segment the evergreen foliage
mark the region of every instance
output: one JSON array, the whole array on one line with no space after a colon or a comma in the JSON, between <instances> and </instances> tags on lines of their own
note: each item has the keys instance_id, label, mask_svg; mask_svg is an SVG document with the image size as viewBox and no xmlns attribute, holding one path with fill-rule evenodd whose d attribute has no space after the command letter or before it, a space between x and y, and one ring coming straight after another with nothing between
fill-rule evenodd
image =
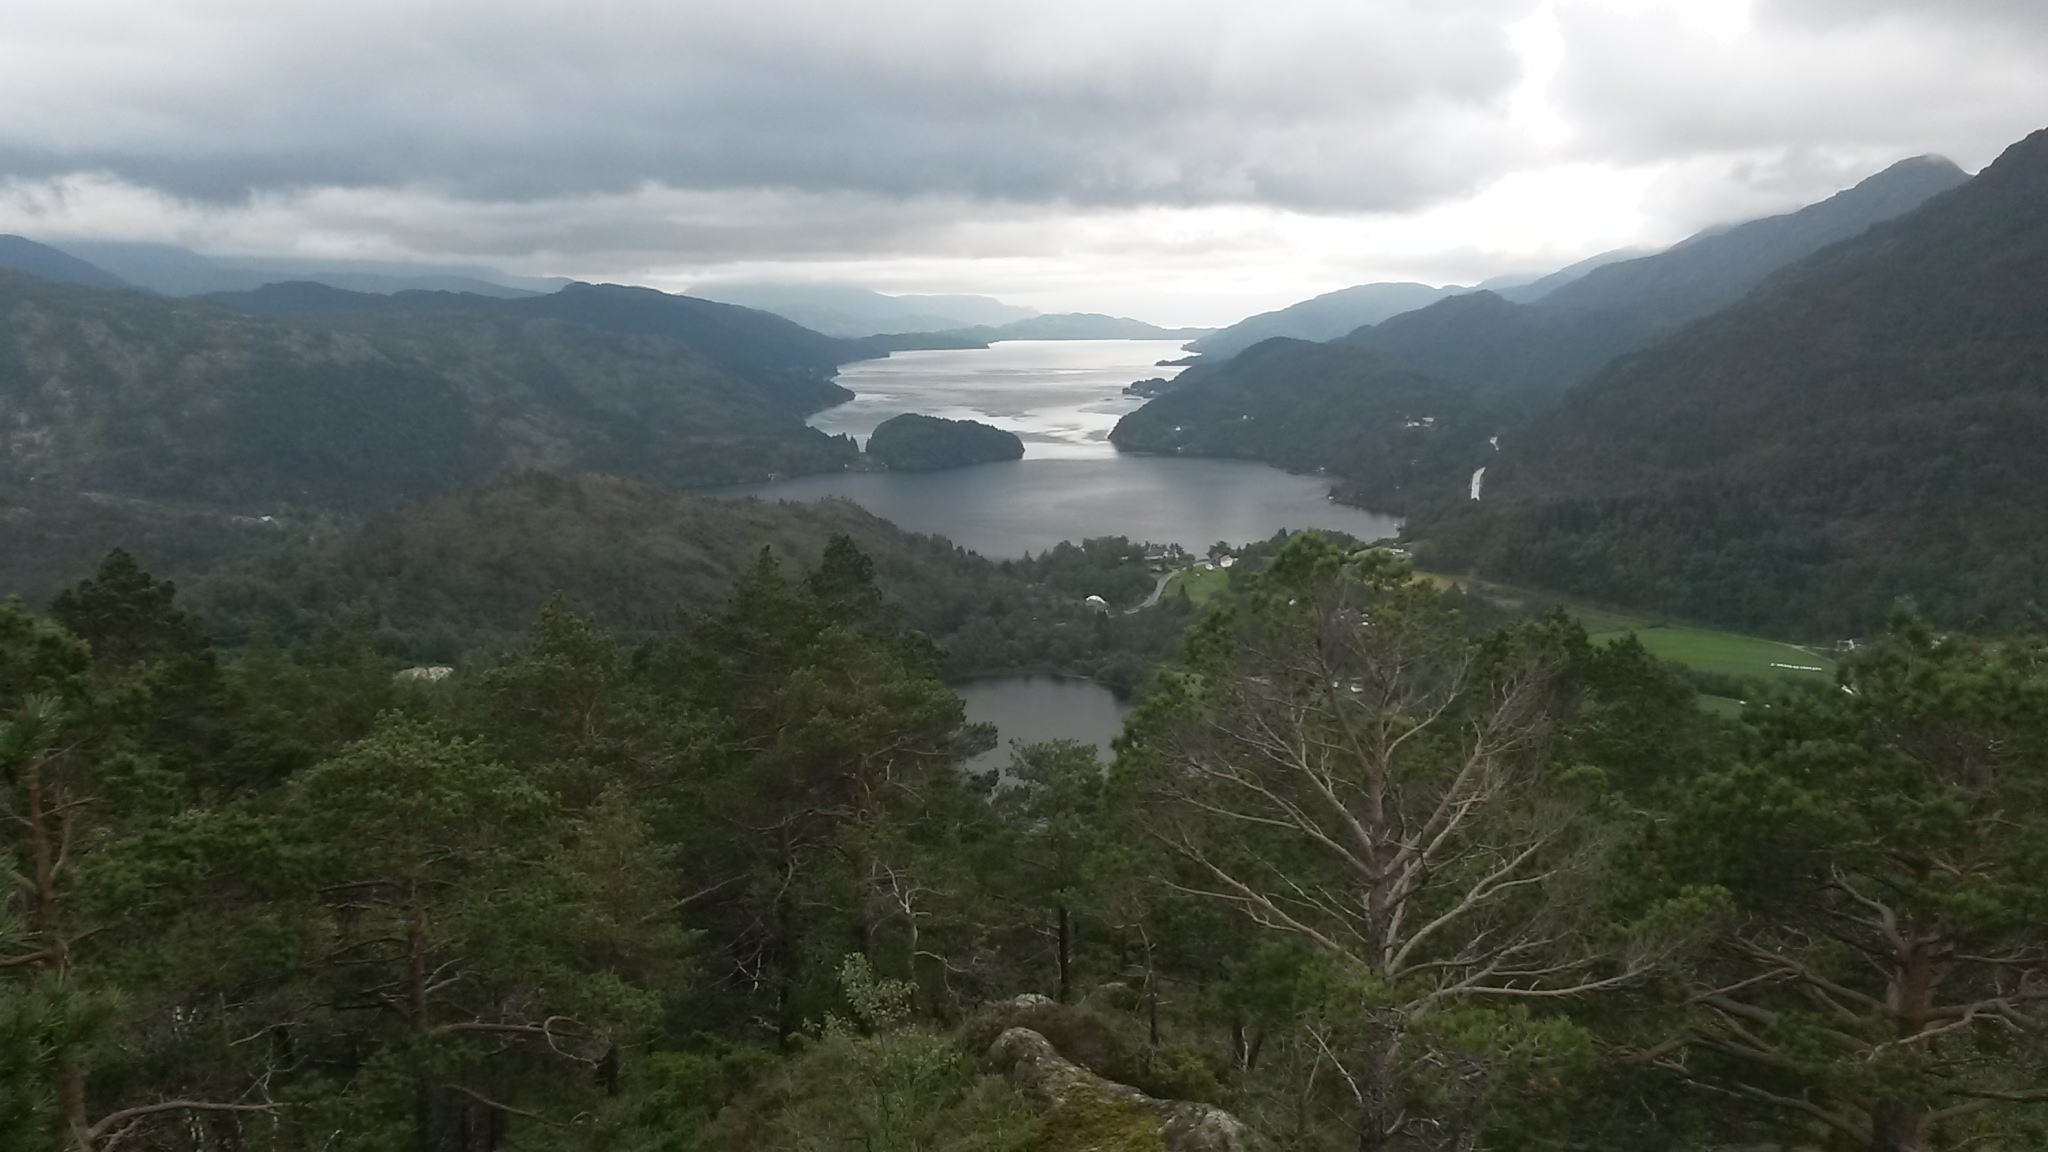
<instances>
[{"instance_id":1,"label":"evergreen foliage","mask_svg":"<svg viewBox=\"0 0 2048 1152\"><path fill-rule=\"evenodd\" d=\"M1306 533L1247 550L1161 692L1140 709L1108 773L1085 745L1022 748L1001 780L960 769L988 740L938 678L942 658L883 587L887 562L838 535L805 567L758 548L717 601L654 630L614 635L554 599L506 650L437 682L413 679L339 623L316 643L217 656L167 585L116 553L45 618L0 605L0 844L14 880L0 907L0 1141L23 1150L485 1150L1006 1149L1161 1145L1145 1113L1039 1108L975 1061L1005 1027L1034 1028L1070 1060L1155 1096L1232 1108L1280 1148L1665 1148L1814 1138L1876 1151L2025 1146L2039 1092L2040 784L2048 680L2038 642L1948 640L1903 617L1889 640L1845 662L1841 690L1780 692L1730 728L1689 706L1690 686L1630 641L1596 648L1563 616L1494 627L1463 617L1391 555Z\"/></svg>"},{"instance_id":2,"label":"evergreen foliage","mask_svg":"<svg viewBox=\"0 0 2048 1152\"><path fill-rule=\"evenodd\" d=\"M874 430L866 446L867 454L893 471L928 471L1022 458L1025 451L1020 437L979 421L937 418L914 413L905 413L881 422Z\"/></svg>"},{"instance_id":3,"label":"evergreen foliage","mask_svg":"<svg viewBox=\"0 0 2048 1152\"><path fill-rule=\"evenodd\" d=\"M373 519L359 531L288 545L215 573L194 585L193 601L218 638L239 647L257 636L288 645L306 644L337 628L369 628L381 649L419 662L450 663L507 648L544 604L559 593L573 611L623 635L639 637L669 629L680 612L711 612L765 542L784 560L806 566L823 560L839 536L855 542L874 568L876 584L916 628L941 644L948 678L1014 671L1094 677L1122 693L1138 687L1148 667L1171 654L1192 609L1175 601L1131 616L1119 610L1141 603L1155 583L1141 548L1117 537L1061 544L1032 558L991 562L938 538L907 533L845 501L778 503L684 494L616 477L533 474L509 477ZM1101 616L1082 602L1100 594L1118 610Z\"/></svg>"}]
</instances>

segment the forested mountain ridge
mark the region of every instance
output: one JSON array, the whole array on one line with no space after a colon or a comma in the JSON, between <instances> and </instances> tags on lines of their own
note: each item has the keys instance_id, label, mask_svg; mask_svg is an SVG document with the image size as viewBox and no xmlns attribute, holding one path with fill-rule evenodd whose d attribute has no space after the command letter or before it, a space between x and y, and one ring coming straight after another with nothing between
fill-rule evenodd
<instances>
[{"instance_id":1,"label":"forested mountain ridge","mask_svg":"<svg viewBox=\"0 0 2048 1152\"><path fill-rule=\"evenodd\" d=\"M1553 392L1585 378L1617 355L1644 346L1662 332L1733 302L1778 268L1908 210L1969 178L1952 163L1933 156L1902 161L1842 192L1796 211L1702 234L1663 252L1602 266L1528 304L1515 304L1495 296L1457 296L1353 332L1343 341L1385 351L1409 363L1481 387Z\"/></svg>"},{"instance_id":2,"label":"forested mountain ridge","mask_svg":"<svg viewBox=\"0 0 2048 1152\"><path fill-rule=\"evenodd\" d=\"M360 511L427 494L502 467L573 467L603 462L677 483L711 483L841 464L851 447L804 427L797 413L674 342L458 306L356 310L290 325L205 304L49 284L16 275L0 277L8 480L145 498L205 500L253 511L282 502Z\"/></svg>"},{"instance_id":3,"label":"forested mountain ridge","mask_svg":"<svg viewBox=\"0 0 2048 1152\"><path fill-rule=\"evenodd\" d=\"M276 546L186 582L190 601L220 640L239 646L258 634L285 644L305 643L334 627L361 626L376 634L383 649L417 660L452 662L506 649L551 599L619 636L640 637L670 629L684 615L712 612L765 546L793 567L816 564L834 536L849 539L874 560L878 585L902 610L905 621L940 643L947 676L1039 670L1095 678L1121 691L1131 689L1146 664L1169 656L1187 619L1183 603L1103 619L1082 603L1097 594L1119 609L1138 603L1154 586L1142 549L1120 539L1061 545L1029 560L993 561L960 549L940 538L909 533L845 500L789 503L680 492L617 476L517 473L372 517L360 527Z\"/></svg>"},{"instance_id":4,"label":"forested mountain ridge","mask_svg":"<svg viewBox=\"0 0 2048 1152\"><path fill-rule=\"evenodd\" d=\"M1345 479L1339 494L1380 511L1397 513L1490 450L1488 442L1515 413L1511 406L1372 350L1273 337L1228 360L1191 366L1167 392L1121 418L1109 436L1118 448L1131 451L1257 459L1296 471L1327 471Z\"/></svg>"},{"instance_id":5,"label":"forested mountain ridge","mask_svg":"<svg viewBox=\"0 0 2048 1152\"><path fill-rule=\"evenodd\" d=\"M822 335L772 313L644 288L615 285L572 284L555 293L508 298L462 293L409 290L388 295L350 291L311 282L277 282L252 291L213 293L200 298L253 314L311 318L327 313L374 311L397 317L419 309L440 317L458 308L516 316L543 317L608 331L672 340L737 377L757 382L777 401L807 413L849 399L851 393L831 382L840 365L878 354L864 344Z\"/></svg>"},{"instance_id":6,"label":"forested mountain ridge","mask_svg":"<svg viewBox=\"0 0 2048 1152\"><path fill-rule=\"evenodd\" d=\"M508 468L603 468L680 484L714 484L843 467L857 455L852 445L805 426L790 391L818 388L814 377L781 387L736 376L671 340L428 300L420 303L279 319L254 317L206 303L57 284L0 272L0 500L13 546L0 565L0 589L34 592L119 542L158 541L171 553L144 547L155 559L201 560L192 547L235 550L262 536L260 516L348 515L427 496Z\"/></svg>"},{"instance_id":7,"label":"forested mountain ridge","mask_svg":"<svg viewBox=\"0 0 2048 1152\"><path fill-rule=\"evenodd\" d=\"M78 284L93 287L116 289L135 287L119 276L55 248L15 235L0 235L0 268L28 274L53 282Z\"/></svg>"},{"instance_id":8,"label":"forested mountain ridge","mask_svg":"<svg viewBox=\"0 0 2048 1152\"><path fill-rule=\"evenodd\" d=\"M2019 141L1970 182L1780 272L1740 302L1605 370L1504 446L1481 503L1446 497L1410 525L1435 558L1508 578L1743 626L1815 635L1852 635L1872 629L1896 595L1911 595L1940 620L1955 624L2016 622L2028 604L2047 603L2048 507L2048 316L2039 305L2048 284L2048 130Z\"/></svg>"}]
</instances>

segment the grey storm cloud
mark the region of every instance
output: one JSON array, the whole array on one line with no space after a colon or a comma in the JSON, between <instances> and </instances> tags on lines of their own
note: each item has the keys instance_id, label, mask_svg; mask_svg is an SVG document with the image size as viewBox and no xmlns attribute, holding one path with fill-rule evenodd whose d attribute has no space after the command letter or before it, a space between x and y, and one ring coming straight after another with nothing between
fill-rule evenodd
<instances>
[{"instance_id":1,"label":"grey storm cloud","mask_svg":"<svg viewBox=\"0 0 2048 1152\"><path fill-rule=\"evenodd\" d=\"M1529 0L1391 3L938 3L910 0L559 4L517 0L332 5L83 0L11 21L0 49L0 89L10 113L0 124L0 173L22 179L93 171L190 199L232 202L269 190L418 186L472 201L626 192L647 184L689 189L767 188L1088 204L1262 202L1350 209L1398 208L1471 187L1515 147L1497 112L1520 73L1502 26L1528 11Z\"/></svg>"},{"instance_id":2,"label":"grey storm cloud","mask_svg":"<svg viewBox=\"0 0 2048 1152\"><path fill-rule=\"evenodd\" d=\"M1577 127L1577 145L1584 153L1625 162L1706 153L1775 153L1784 170L1826 168L1829 158L1857 167L1846 158L1943 152L1970 166L1987 161L2004 145L2041 126L2048 97L2048 4L2040 0L1754 0L1746 32L1725 39L1690 28L1673 8L1627 10L1580 4L1560 9L1567 55L1554 93L1562 112Z\"/></svg>"},{"instance_id":3,"label":"grey storm cloud","mask_svg":"<svg viewBox=\"0 0 2048 1152\"><path fill-rule=\"evenodd\" d=\"M1810 203L1905 156L1935 151L1973 168L2048 119L2048 0L582 0L74 0L14 5L0 31L0 229L46 237L161 239L206 251L493 262L527 273L677 283L724 274L879 277L905 290L984 290L1038 282L1071 303L1095 290L1221 300L1184 315L1219 321L1363 278L1450 280L1553 267L1606 247L1667 242L1694 229Z\"/></svg>"}]
</instances>

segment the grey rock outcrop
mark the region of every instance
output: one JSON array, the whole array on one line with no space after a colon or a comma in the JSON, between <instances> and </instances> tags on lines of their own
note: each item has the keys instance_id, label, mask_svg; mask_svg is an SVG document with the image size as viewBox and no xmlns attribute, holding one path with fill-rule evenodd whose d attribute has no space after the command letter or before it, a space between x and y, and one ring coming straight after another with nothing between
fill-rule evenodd
<instances>
[{"instance_id":1,"label":"grey rock outcrop","mask_svg":"<svg viewBox=\"0 0 2048 1152\"><path fill-rule=\"evenodd\" d=\"M1134 1125L1157 1124L1158 1145L1168 1152L1252 1152L1258 1145L1253 1132L1232 1114L1211 1104L1155 1099L1129 1086L1112 1082L1063 1057L1043 1035L1026 1027L1006 1028L988 1048L987 1062L1021 1092L1046 1109L1053 1126L1073 1132L1073 1148L1062 1147L1062 1152L1084 1152L1096 1148L1129 1148L1151 1143L1128 1129ZM1021 1008L1037 1007L1044 997L1020 998L1012 1003ZM1117 1117L1128 1118L1119 1126Z\"/></svg>"}]
</instances>

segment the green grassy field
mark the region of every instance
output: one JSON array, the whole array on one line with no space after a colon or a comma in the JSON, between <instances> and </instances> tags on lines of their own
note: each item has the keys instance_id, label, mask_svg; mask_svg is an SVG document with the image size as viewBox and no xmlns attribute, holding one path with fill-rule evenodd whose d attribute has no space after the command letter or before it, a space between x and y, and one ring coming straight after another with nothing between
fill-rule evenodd
<instances>
[{"instance_id":1,"label":"green grassy field","mask_svg":"<svg viewBox=\"0 0 2048 1152\"><path fill-rule=\"evenodd\" d=\"M1648 618L1612 610L1567 602L1563 607L1579 620L1593 643L1607 644L1633 632L1653 655L1701 672L1751 680L1788 679L1831 680L1837 666L1832 658L1789 643L1678 624L1661 623ZM1188 569L1177 574L1166 590L1166 596L1185 592L1195 604L1205 604L1228 587L1228 573L1221 570ZM1442 587L1457 582L1502 603L1531 606L1556 599L1518 589L1460 578L1423 574ZM1701 706L1717 714L1735 717L1742 707L1737 700L1701 694Z\"/></svg>"},{"instance_id":2,"label":"green grassy field","mask_svg":"<svg viewBox=\"0 0 2048 1152\"><path fill-rule=\"evenodd\" d=\"M1615 610L1564 602L1565 609L1578 619L1594 643L1609 643L1633 632L1653 655L1701 672L1751 680L1790 679L1825 681L1832 679L1837 665L1832 658L1789 643L1679 624L1665 623ZM1557 598L1516 588L1459 578L1454 581L1501 603L1527 607L1558 602ZM1733 719L1741 713L1740 701L1702 693L1699 698L1702 708ZM1431 577L1440 584L1452 582L1441 577Z\"/></svg>"},{"instance_id":3,"label":"green grassy field","mask_svg":"<svg viewBox=\"0 0 2048 1152\"><path fill-rule=\"evenodd\" d=\"M1182 571L1169 583L1165 596L1181 595L1183 591L1196 606L1205 605L1228 587L1228 572L1220 569L1207 569L1191 568Z\"/></svg>"},{"instance_id":4,"label":"green grassy field","mask_svg":"<svg viewBox=\"0 0 2048 1152\"><path fill-rule=\"evenodd\" d=\"M1609 621L1598 622L1606 627L1594 632L1595 622L1586 621L1590 637L1595 643L1608 642L1634 631L1647 649L1657 656L1706 672L1751 678L1804 677L1832 678L1835 668L1834 660L1786 643L1690 627L1639 623L1616 627Z\"/></svg>"}]
</instances>

